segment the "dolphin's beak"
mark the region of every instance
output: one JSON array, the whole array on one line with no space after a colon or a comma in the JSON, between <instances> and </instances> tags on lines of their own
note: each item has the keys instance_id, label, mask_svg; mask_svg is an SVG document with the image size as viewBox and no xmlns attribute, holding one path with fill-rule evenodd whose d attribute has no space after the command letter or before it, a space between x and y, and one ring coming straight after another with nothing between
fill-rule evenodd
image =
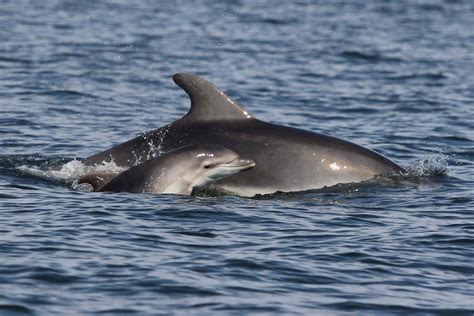
<instances>
[{"instance_id":1,"label":"dolphin's beak","mask_svg":"<svg viewBox=\"0 0 474 316\"><path fill-rule=\"evenodd\" d=\"M227 168L238 169L244 171L242 170L247 170L252 168L255 167L255 163L253 160L249 159L242 159L238 158L228 163L223 164L220 166Z\"/></svg>"}]
</instances>

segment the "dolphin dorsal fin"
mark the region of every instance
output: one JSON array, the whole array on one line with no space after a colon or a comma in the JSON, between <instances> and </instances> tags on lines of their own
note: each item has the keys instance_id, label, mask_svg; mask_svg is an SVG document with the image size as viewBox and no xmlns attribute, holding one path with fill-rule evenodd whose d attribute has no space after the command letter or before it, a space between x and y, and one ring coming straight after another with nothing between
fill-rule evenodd
<instances>
[{"instance_id":1,"label":"dolphin dorsal fin","mask_svg":"<svg viewBox=\"0 0 474 316\"><path fill-rule=\"evenodd\" d=\"M186 119L204 121L242 119L248 119L252 116L211 83L204 79L190 74L178 73L173 76L174 82L182 88L184 89L191 99L191 110L182 118Z\"/></svg>"}]
</instances>

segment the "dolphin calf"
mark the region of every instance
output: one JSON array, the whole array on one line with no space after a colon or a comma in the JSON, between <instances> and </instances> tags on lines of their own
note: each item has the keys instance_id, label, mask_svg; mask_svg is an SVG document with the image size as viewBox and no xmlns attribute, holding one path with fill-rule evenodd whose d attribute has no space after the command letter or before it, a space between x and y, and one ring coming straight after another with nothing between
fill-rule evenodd
<instances>
[{"instance_id":1,"label":"dolphin calf","mask_svg":"<svg viewBox=\"0 0 474 316\"><path fill-rule=\"evenodd\" d=\"M174 194L190 195L195 187L204 186L215 181L254 167L255 163L248 159L242 159L232 150L219 146L190 145L172 151L155 158L150 159L118 174L111 172L86 174L78 180L78 183L89 183L94 187L94 191L106 191L139 193Z\"/></svg>"},{"instance_id":2,"label":"dolphin calf","mask_svg":"<svg viewBox=\"0 0 474 316\"><path fill-rule=\"evenodd\" d=\"M214 183L217 188L243 196L253 196L257 194L267 194L279 191L287 192L317 189L338 184L364 181L377 175L397 173L404 171L400 166L376 152L345 140L314 132L268 123L255 118L213 85L204 79L190 74L174 74L173 79L191 98L191 107L188 113L176 121L163 127L144 133L133 139L85 159L84 163L90 165L113 160L118 166L131 166L168 151L187 145L201 145L206 144L223 146L255 161L256 167L251 170L222 179Z\"/></svg>"}]
</instances>

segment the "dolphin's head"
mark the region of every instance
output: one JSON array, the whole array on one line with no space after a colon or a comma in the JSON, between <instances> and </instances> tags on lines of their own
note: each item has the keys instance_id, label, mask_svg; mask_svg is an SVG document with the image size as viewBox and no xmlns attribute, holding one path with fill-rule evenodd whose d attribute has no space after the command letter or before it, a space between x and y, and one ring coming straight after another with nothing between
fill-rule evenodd
<instances>
[{"instance_id":1,"label":"dolphin's head","mask_svg":"<svg viewBox=\"0 0 474 316\"><path fill-rule=\"evenodd\" d=\"M237 153L227 148L219 146L207 146L203 145L197 146L193 145L182 148L181 150L184 155L186 160L187 168L181 165L181 172L185 172L179 177L187 183L188 190L191 190L195 187L200 187L223 178L230 176L239 172L253 168L255 164L254 160L240 158Z\"/></svg>"},{"instance_id":2,"label":"dolphin's head","mask_svg":"<svg viewBox=\"0 0 474 316\"><path fill-rule=\"evenodd\" d=\"M217 146L201 146L196 149L195 156L199 162L199 166L196 171L196 178L193 182L193 187L202 186L214 181L230 176L239 172L253 168L255 164L254 160L240 158L238 154L228 148Z\"/></svg>"}]
</instances>

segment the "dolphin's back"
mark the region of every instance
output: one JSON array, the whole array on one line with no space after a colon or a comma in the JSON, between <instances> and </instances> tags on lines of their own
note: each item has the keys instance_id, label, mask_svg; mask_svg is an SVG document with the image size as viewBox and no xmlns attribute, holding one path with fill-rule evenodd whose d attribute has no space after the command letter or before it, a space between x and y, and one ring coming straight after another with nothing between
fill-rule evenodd
<instances>
[{"instance_id":1,"label":"dolphin's back","mask_svg":"<svg viewBox=\"0 0 474 316\"><path fill-rule=\"evenodd\" d=\"M185 144L204 144L209 142L226 147L238 153L255 161L255 168L245 173L235 175L216 182L223 189L242 195L266 194L278 191L299 191L311 189L316 189L341 183L357 182L369 179L380 174L390 174L404 170L387 158L371 150L348 141L326 135L268 123L254 119L248 120L215 122L211 124L198 122L182 124L178 121L176 125L171 127L167 137L162 144L163 148L170 149L178 142Z\"/></svg>"}]
</instances>

